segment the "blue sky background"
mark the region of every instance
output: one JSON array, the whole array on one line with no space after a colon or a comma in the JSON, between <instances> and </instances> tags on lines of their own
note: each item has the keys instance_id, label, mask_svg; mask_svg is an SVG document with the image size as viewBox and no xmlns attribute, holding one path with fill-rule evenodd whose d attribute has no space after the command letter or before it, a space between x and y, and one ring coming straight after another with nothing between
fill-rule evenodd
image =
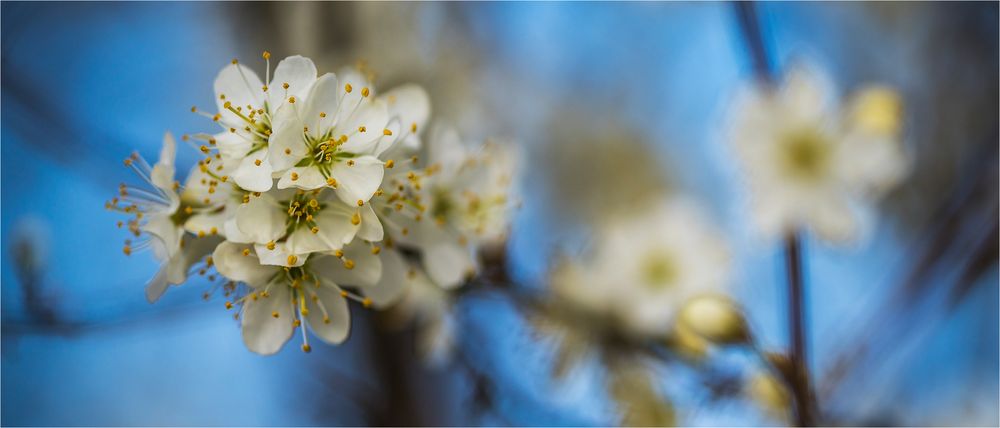
<instances>
[{"instance_id":1,"label":"blue sky background","mask_svg":"<svg viewBox=\"0 0 1000 428\"><path fill-rule=\"evenodd\" d=\"M360 321L347 344L302 355L293 343L275 357L259 357L243 348L237 325L218 301L203 303L198 281L176 288L154 307L144 301L143 284L157 269L149 253L126 258L120 250L124 234L114 226L119 217L102 208L119 183L133 178L120 162L133 150L155 160L163 131L183 133L209 129L204 119L189 112L190 105L212 106L211 84L218 70L236 55L269 48L247 45L247 29L236 6L207 3L4 3L2 7L2 222L2 424L9 425L258 425L365 424L365 400L381 400L368 354L370 325ZM636 131L663 165L684 165L673 172L685 190L703 202L729 237L737 259L734 293L743 301L764 343L777 349L785 343L780 249L756 241L744 221L744 191L726 151L719 145L719 127L731 92L750 75L750 63L731 4L722 3L620 4L594 3L484 3L459 6L472 45L482 54L483 68L531 91L549 91L549 97L497 86L489 89L512 109L499 123L518 124L506 133L529 145L545 144L541 119L559 108L558 99L595 100L589 111L613 111L616 119ZM889 413L905 423L997 423L998 347L997 273L995 261L969 299L935 325L914 326L920 337L892 356L886 370L838 404L868 419ZM567 383L553 383L544 376L549 355L532 341L523 321L506 302L471 300L460 305L460 319L469 328L462 343L480 367L494 375L500 401L494 414L481 417L452 404L468 400L470 387L457 373L425 368L415 375L436 384L422 400L438 424L602 425L614 420L591 366ZM759 5L765 41L779 67L803 55L824 66L845 91L867 80L899 86L909 102L924 102L927 74L921 72L919 42L930 36L920 25L942 11L926 5L906 13L858 4L770 3ZM834 249L807 241L813 366L826 366L858 318L886 297L903 270L918 233L898 216L884 216L869 242L855 249ZM44 294L61 319L84 327L56 332L7 328L29 322L20 281L13 266L12 242L26 235L45 252ZM552 222L528 191L510 242L515 277L535 283L544 276L546 258L560 243ZM732 403L683 415L690 424L753 424L767 421L748 406ZM996 4L954 19L977 18L992 34L992 80L996 75ZM417 24L440 25L442 4L426 4ZM916 106L913 123L934 116L936 106ZM953 150L917 137L918 150ZM180 150L180 165L195 163L195 152ZM663 389L684 394L683 381Z\"/></svg>"}]
</instances>

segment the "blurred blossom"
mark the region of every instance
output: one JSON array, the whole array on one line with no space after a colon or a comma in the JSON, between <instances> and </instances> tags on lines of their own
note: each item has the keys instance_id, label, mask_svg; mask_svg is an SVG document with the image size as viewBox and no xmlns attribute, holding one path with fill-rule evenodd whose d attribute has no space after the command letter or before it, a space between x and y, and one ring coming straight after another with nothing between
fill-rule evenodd
<instances>
[{"instance_id":1,"label":"blurred blossom","mask_svg":"<svg viewBox=\"0 0 1000 428\"><path fill-rule=\"evenodd\" d=\"M775 239L801 228L809 230L828 242L841 243L857 240L864 232L864 224L875 200L902 179L907 169L908 161L899 139L900 109L899 97L889 89L879 87L862 91L842 107L836 92L824 71L802 62L790 68L778 87L762 82L751 84L737 95L732 111L729 138L743 168L752 192L751 220L765 237Z\"/></svg>"},{"instance_id":2,"label":"blurred blossom","mask_svg":"<svg viewBox=\"0 0 1000 428\"><path fill-rule=\"evenodd\" d=\"M788 391L782 382L770 372L765 370L761 370L752 373L749 378L746 384L746 394L750 397L752 401L772 417L786 424L789 418L790 400L791 399Z\"/></svg>"},{"instance_id":3,"label":"blurred blossom","mask_svg":"<svg viewBox=\"0 0 1000 428\"><path fill-rule=\"evenodd\" d=\"M636 213L633 217L610 224L600 231L592 246L592 251L580 265L561 268L570 271L557 272L553 278L553 287L559 296L608 317L625 329L639 335L662 336L669 332L678 310L690 299L701 294L724 291L730 276L730 260L727 245L720 233L692 202L677 198L656 204L650 211Z\"/></svg>"}]
</instances>

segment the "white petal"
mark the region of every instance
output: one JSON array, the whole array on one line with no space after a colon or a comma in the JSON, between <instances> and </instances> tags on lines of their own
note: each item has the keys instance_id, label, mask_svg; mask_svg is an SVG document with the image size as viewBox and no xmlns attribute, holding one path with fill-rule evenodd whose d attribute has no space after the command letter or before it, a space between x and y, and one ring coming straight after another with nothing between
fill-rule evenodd
<instances>
[{"instance_id":1,"label":"white petal","mask_svg":"<svg viewBox=\"0 0 1000 428\"><path fill-rule=\"evenodd\" d=\"M281 121L271 123L275 126L273 134L269 137L268 156L273 170L279 172L287 170L309 155L309 151L305 139L303 131L304 123L295 116ZM279 112L278 116L287 116L287 114Z\"/></svg>"},{"instance_id":2,"label":"white petal","mask_svg":"<svg viewBox=\"0 0 1000 428\"><path fill-rule=\"evenodd\" d=\"M308 98L305 109L301 111L304 125L318 133L312 135L321 135L332 127L337 118L339 101L340 96L343 90L336 76L330 72L320 77L313 86Z\"/></svg>"},{"instance_id":3,"label":"white petal","mask_svg":"<svg viewBox=\"0 0 1000 428\"><path fill-rule=\"evenodd\" d=\"M384 231L381 223L370 204L366 204L366 205L358 209L361 216L361 221L360 228L357 232L357 237L372 242L380 242L384 237Z\"/></svg>"},{"instance_id":4,"label":"white petal","mask_svg":"<svg viewBox=\"0 0 1000 428\"><path fill-rule=\"evenodd\" d=\"M331 284L324 284L317 288L310 287L306 289L318 295L318 302L311 299L306 299L308 309L308 313L305 317L309 327L315 335L325 342L332 344L342 343L348 336L350 329L350 318L349 309L345 298L341 296L339 288Z\"/></svg>"},{"instance_id":5,"label":"white petal","mask_svg":"<svg viewBox=\"0 0 1000 428\"><path fill-rule=\"evenodd\" d=\"M245 345L252 351L264 355L275 354L289 340L293 332L293 307L291 301L290 288L284 284L277 284L269 290L270 296L256 299L248 299L242 314L242 334ZM274 317L275 313L279 317Z\"/></svg>"},{"instance_id":6,"label":"white petal","mask_svg":"<svg viewBox=\"0 0 1000 428\"><path fill-rule=\"evenodd\" d=\"M374 307L379 308L385 308L397 302L403 295L407 281L408 265L397 251L390 249L383 249L379 256L382 265L381 274L378 282L374 286L361 288L360 292L367 297L371 299Z\"/></svg>"},{"instance_id":7,"label":"white petal","mask_svg":"<svg viewBox=\"0 0 1000 428\"><path fill-rule=\"evenodd\" d=\"M180 251L176 254L170 260L163 264L152 280L147 284L146 291L147 300L152 303L158 300L170 285L178 285L187 280L187 272L190 267L208 255L222 240L218 237L187 239Z\"/></svg>"},{"instance_id":8,"label":"white petal","mask_svg":"<svg viewBox=\"0 0 1000 428\"><path fill-rule=\"evenodd\" d=\"M258 288L265 286L271 278L280 273L280 269L273 266L261 265L251 246L247 244L237 244L226 241L218 245L213 254L213 261L219 273L230 280L243 282L252 287ZM243 255L247 248L251 250L247 255Z\"/></svg>"},{"instance_id":9,"label":"white petal","mask_svg":"<svg viewBox=\"0 0 1000 428\"><path fill-rule=\"evenodd\" d=\"M238 160L242 160L252 147L252 143L238 131L237 133L225 131L214 135L212 138L216 140L216 147L224 158L233 160L234 165L228 165L227 161L227 167L238 166Z\"/></svg>"},{"instance_id":10,"label":"white petal","mask_svg":"<svg viewBox=\"0 0 1000 428\"><path fill-rule=\"evenodd\" d=\"M321 188L327 186L326 179L316 167L310 166L304 167L294 167L283 173L277 184L278 189L285 189L294 187L306 190L312 190ZM293 181L293 173L295 178Z\"/></svg>"},{"instance_id":11,"label":"white petal","mask_svg":"<svg viewBox=\"0 0 1000 428\"><path fill-rule=\"evenodd\" d=\"M300 100L305 101L308 94L317 77L317 70L313 62L308 58L297 55L286 58L279 63L275 69L269 88L269 93L272 107L287 103L286 99L291 96L296 97L296 103ZM289 86L287 90L282 87L286 82Z\"/></svg>"},{"instance_id":12,"label":"white petal","mask_svg":"<svg viewBox=\"0 0 1000 428\"><path fill-rule=\"evenodd\" d=\"M161 267L152 279L147 284L145 290L146 298L149 303L155 303L165 292L169 285L166 278L166 274L167 266L161 266Z\"/></svg>"},{"instance_id":13,"label":"white petal","mask_svg":"<svg viewBox=\"0 0 1000 428\"><path fill-rule=\"evenodd\" d=\"M239 165L233 173L232 178L237 185L248 191L261 192L265 192L271 189L273 183L272 178L273 169L269 160L267 150L259 150L250 154L241 160Z\"/></svg>"},{"instance_id":14,"label":"white petal","mask_svg":"<svg viewBox=\"0 0 1000 428\"><path fill-rule=\"evenodd\" d=\"M200 167L196 165L190 171L185 182L183 191L180 198L191 205L199 206L204 205L218 205L224 203L231 194L229 191L229 185L224 183L220 183L212 176L202 171ZM217 186L209 186L212 181L218 182Z\"/></svg>"},{"instance_id":15,"label":"white petal","mask_svg":"<svg viewBox=\"0 0 1000 428\"><path fill-rule=\"evenodd\" d=\"M355 241L343 249L344 254L342 260L335 257L323 257L310 264L310 268L317 272L321 277L329 279L341 285L359 287L370 287L378 283L382 273L382 266L381 259L373 254L370 245ZM349 270L348 265L352 266Z\"/></svg>"},{"instance_id":16,"label":"white petal","mask_svg":"<svg viewBox=\"0 0 1000 428\"><path fill-rule=\"evenodd\" d=\"M288 267L294 267L303 265L308 258L308 254L298 255L290 252L285 243L277 243L272 251L267 248L266 244L255 244L254 248L261 264L268 265Z\"/></svg>"},{"instance_id":17,"label":"white petal","mask_svg":"<svg viewBox=\"0 0 1000 428\"><path fill-rule=\"evenodd\" d=\"M152 169L150 178L153 185L162 190L172 193L174 192L173 187L174 182L175 168L174 164L176 151L176 143L170 132L166 132L163 138L163 143L159 159Z\"/></svg>"},{"instance_id":18,"label":"white petal","mask_svg":"<svg viewBox=\"0 0 1000 428\"><path fill-rule=\"evenodd\" d=\"M465 248L456 244L452 244L445 242L440 242L424 246L422 258L425 269L432 280L442 288L449 289L462 285L468 277L475 272L475 264L469 251Z\"/></svg>"},{"instance_id":19,"label":"white petal","mask_svg":"<svg viewBox=\"0 0 1000 428\"><path fill-rule=\"evenodd\" d=\"M225 223L227 220L227 216L224 210L219 210L203 214L193 214L184 224L184 229L189 232L196 234L203 233L207 235L224 235Z\"/></svg>"},{"instance_id":20,"label":"white petal","mask_svg":"<svg viewBox=\"0 0 1000 428\"><path fill-rule=\"evenodd\" d=\"M152 214L146 216L147 222L141 227L142 231L151 234L155 239L154 251L158 260L165 261L172 257L179 251L181 238L184 233L184 229L176 226L170 218L168 214Z\"/></svg>"},{"instance_id":21,"label":"white petal","mask_svg":"<svg viewBox=\"0 0 1000 428\"><path fill-rule=\"evenodd\" d=\"M815 201L812 205L813 230L823 239L836 244L843 244L856 239L861 231L860 216L852 208L849 202L843 199L832 196Z\"/></svg>"},{"instance_id":22,"label":"white petal","mask_svg":"<svg viewBox=\"0 0 1000 428\"><path fill-rule=\"evenodd\" d=\"M233 124L243 124L243 120L224 107L226 102L230 102L233 108L240 107L246 110L248 105L256 109L264 108L263 83L253 70L241 64L230 64L223 68L218 75L214 83L215 99L218 111L226 123Z\"/></svg>"},{"instance_id":23,"label":"white petal","mask_svg":"<svg viewBox=\"0 0 1000 428\"><path fill-rule=\"evenodd\" d=\"M392 89L381 95L382 99L386 100L390 117L395 117L399 118L404 129L408 132L415 123L419 131L426 125L431 113L430 99L427 93L421 86L414 84L406 84Z\"/></svg>"},{"instance_id":24,"label":"white petal","mask_svg":"<svg viewBox=\"0 0 1000 428\"><path fill-rule=\"evenodd\" d=\"M223 234L228 241L236 243L247 243L251 244L254 243L252 238L243 233L236 224L235 214L234 216L226 220L223 228L224 232Z\"/></svg>"},{"instance_id":25,"label":"white petal","mask_svg":"<svg viewBox=\"0 0 1000 428\"><path fill-rule=\"evenodd\" d=\"M348 167L348 161L342 161L333 165L331 175L337 182L336 194L346 203L356 205L358 201L367 202L372 196L381 184L384 173L383 163L373 156L360 156L353 159L354 165Z\"/></svg>"},{"instance_id":26,"label":"white petal","mask_svg":"<svg viewBox=\"0 0 1000 428\"><path fill-rule=\"evenodd\" d=\"M457 132L453 127L442 124L436 124L431 131L426 148L428 164L441 164L441 174L445 176L453 176L458 170L467 158L467 150L460 138Z\"/></svg>"},{"instance_id":27,"label":"white petal","mask_svg":"<svg viewBox=\"0 0 1000 428\"><path fill-rule=\"evenodd\" d=\"M339 150L351 153L369 153L375 146L375 142L384 135L384 130L389 120L387 107L383 101L370 98L365 98L355 110L345 117L339 119L336 128L338 133L349 135L348 141L339 146ZM361 132L362 127L365 131Z\"/></svg>"},{"instance_id":28,"label":"white petal","mask_svg":"<svg viewBox=\"0 0 1000 428\"><path fill-rule=\"evenodd\" d=\"M285 233L285 224L287 216L284 208L267 192L258 197L251 196L248 203L240 205L237 209L235 214L236 224L244 236L249 238L256 243L266 243L280 239Z\"/></svg>"}]
</instances>

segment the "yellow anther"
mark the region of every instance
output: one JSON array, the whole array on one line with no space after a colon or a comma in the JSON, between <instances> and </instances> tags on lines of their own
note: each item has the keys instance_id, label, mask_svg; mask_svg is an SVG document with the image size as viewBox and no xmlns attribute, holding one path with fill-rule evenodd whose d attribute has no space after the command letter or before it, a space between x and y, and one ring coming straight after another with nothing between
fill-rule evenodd
<instances>
[{"instance_id":1,"label":"yellow anther","mask_svg":"<svg viewBox=\"0 0 1000 428\"><path fill-rule=\"evenodd\" d=\"M329 178L328 178L326 182L327 184L328 185L334 188L338 187L337 186L337 180L331 177Z\"/></svg>"},{"instance_id":2,"label":"yellow anther","mask_svg":"<svg viewBox=\"0 0 1000 428\"><path fill-rule=\"evenodd\" d=\"M210 233L212 235L217 235L218 233L217 227L213 226L212 228L211 226Z\"/></svg>"},{"instance_id":3,"label":"yellow anther","mask_svg":"<svg viewBox=\"0 0 1000 428\"><path fill-rule=\"evenodd\" d=\"M191 108L191 112L197 112L197 108L196 106L192 106Z\"/></svg>"},{"instance_id":4,"label":"yellow anther","mask_svg":"<svg viewBox=\"0 0 1000 428\"><path fill-rule=\"evenodd\" d=\"M288 102L292 104L296 103L295 102L295 98L296 97L293 96L289 97Z\"/></svg>"},{"instance_id":5,"label":"yellow anther","mask_svg":"<svg viewBox=\"0 0 1000 428\"><path fill-rule=\"evenodd\" d=\"M351 84L347 83L346 85L345 83L345 90L347 93L351 93L352 92L352 88Z\"/></svg>"},{"instance_id":6,"label":"yellow anther","mask_svg":"<svg viewBox=\"0 0 1000 428\"><path fill-rule=\"evenodd\" d=\"M357 202L357 204L359 207L364 205L364 201L360 199Z\"/></svg>"},{"instance_id":7,"label":"yellow anther","mask_svg":"<svg viewBox=\"0 0 1000 428\"><path fill-rule=\"evenodd\" d=\"M231 108L231 103L230 101L226 101L224 104L224 108L229 109Z\"/></svg>"},{"instance_id":8,"label":"yellow anther","mask_svg":"<svg viewBox=\"0 0 1000 428\"><path fill-rule=\"evenodd\" d=\"M371 254L377 255L380 253L381 249L381 247L377 246L373 246L371 252L373 253Z\"/></svg>"},{"instance_id":9,"label":"yellow anther","mask_svg":"<svg viewBox=\"0 0 1000 428\"><path fill-rule=\"evenodd\" d=\"M275 248L275 241L272 240L266 244L266 248L269 250L274 250Z\"/></svg>"},{"instance_id":10,"label":"yellow anther","mask_svg":"<svg viewBox=\"0 0 1000 428\"><path fill-rule=\"evenodd\" d=\"M283 89L286 89L286 91L289 87L289 83L286 82L282 84Z\"/></svg>"},{"instance_id":11,"label":"yellow anther","mask_svg":"<svg viewBox=\"0 0 1000 428\"><path fill-rule=\"evenodd\" d=\"M262 87L262 91L265 92L269 91L268 90L268 86L267 85L263 85Z\"/></svg>"},{"instance_id":12,"label":"yellow anther","mask_svg":"<svg viewBox=\"0 0 1000 428\"><path fill-rule=\"evenodd\" d=\"M403 235L408 235L408 228L403 228L402 231L401 231Z\"/></svg>"},{"instance_id":13,"label":"yellow anther","mask_svg":"<svg viewBox=\"0 0 1000 428\"><path fill-rule=\"evenodd\" d=\"M124 165L127 166L131 166L133 161L129 158L126 158L124 161Z\"/></svg>"},{"instance_id":14,"label":"yellow anther","mask_svg":"<svg viewBox=\"0 0 1000 428\"><path fill-rule=\"evenodd\" d=\"M329 324L331 321L329 317L328 316L324 316L323 319L323 321L325 324ZM342 292L342 296L344 293L345 292Z\"/></svg>"},{"instance_id":15,"label":"yellow anther","mask_svg":"<svg viewBox=\"0 0 1000 428\"><path fill-rule=\"evenodd\" d=\"M231 63L234 65L238 63L238 61L235 57L234 59L232 59Z\"/></svg>"},{"instance_id":16,"label":"yellow anther","mask_svg":"<svg viewBox=\"0 0 1000 428\"><path fill-rule=\"evenodd\" d=\"M359 126L358 131L362 133L366 132L366 127L364 126Z\"/></svg>"},{"instance_id":17,"label":"yellow anther","mask_svg":"<svg viewBox=\"0 0 1000 428\"><path fill-rule=\"evenodd\" d=\"M372 300L371 299L366 297L366 298L363 299L362 303L365 308L369 308L372 304Z\"/></svg>"},{"instance_id":18,"label":"yellow anther","mask_svg":"<svg viewBox=\"0 0 1000 428\"><path fill-rule=\"evenodd\" d=\"M232 309L233 305L231 302L227 301L226 303L225 301L225 307L227 310Z\"/></svg>"},{"instance_id":19,"label":"yellow anther","mask_svg":"<svg viewBox=\"0 0 1000 428\"><path fill-rule=\"evenodd\" d=\"M311 346L308 344L303 344L301 347L302 351L306 353L310 353L311 351Z\"/></svg>"},{"instance_id":20,"label":"yellow anther","mask_svg":"<svg viewBox=\"0 0 1000 428\"><path fill-rule=\"evenodd\" d=\"M361 93L363 97L368 97L370 93L370 91L368 87L363 87Z\"/></svg>"},{"instance_id":21,"label":"yellow anther","mask_svg":"<svg viewBox=\"0 0 1000 428\"><path fill-rule=\"evenodd\" d=\"M392 131L388 129L384 129L383 132L383 133L385 136L389 136L393 135Z\"/></svg>"},{"instance_id":22,"label":"yellow anther","mask_svg":"<svg viewBox=\"0 0 1000 428\"><path fill-rule=\"evenodd\" d=\"M348 293L346 291L342 290L341 291L340 293L341 297L346 297L344 298L348 297Z\"/></svg>"},{"instance_id":23,"label":"yellow anther","mask_svg":"<svg viewBox=\"0 0 1000 428\"><path fill-rule=\"evenodd\" d=\"M130 246L129 245L125 245L123 248L123 252L126 256L130 256L132 251Z\"/></svg>"},{"instance_id":24,"label":"yellow anther","mask_svg":"<svg viewBox=\"0 0 1000 428\"><path fill-rule=\"evenodd\" d=\"M385 166L386 168L390 168L390 169L394 167L394 160L390 159L386 161Z\"/></svg>"},{"instance_id":25,"label":"yellow anther","mask_svg":"<svg viewBox=\"0 0 1000 428\"><path fill-rule=\"evenodd\" d=\"M292 151L291 150L290 148L286 148L284 151L284 152L286 155L290 155Z\"/></svg>"},{"instance_id":26,"label":"yellow anther","mask_svg":"<svg viewBox=\"0 0 1000 428\"><path fill-rule=\"evenodd\" d=\"M347 165L349 166L353 166L355 165L355 161L352 159L350 160L348 160Z\"/></svg>"},{"instance_id":27,"label":"yellow anther","mask_svg":"<svg viewBox=\"0 0 1000 428\"><path fill-rule=\"evenodd\" d=\"M242 252L243 255L245 256L249 256L251 252L252 251L248 248L245 248Z\"/></svg>"},{"instance_id":28,"label":"yellow anther","mask_svg":"<svg viewBox=\"0 0 1000 428\"><path fill-rule=\"evenodd\" d=\"M257 166L260 166L262 162L260 159L255 159L254 163L256 167Z\"/></svg>"},{"instance_id":29,"label":"yellow anther","mask_svg":"<svg viewBox=\"0 0 1000 428\"><path fill-rule=\"evenodd\" d=\"M415 122L411 124L411 132L416 133L417 129L417 123Z\"/></svg>"},{"instance_id":30,"label":"yellow anther","mask_svg":"<svg viewBox=\"0 0 1000 428\"><path fill-rule=\"evenodd\" d=\"M297 319L296 318L293 322L293 327L299 327L301 325L301 321Z\"/></svg>"},{"instance_id":31,"label":"yellow anther","mask_svg":"<svg viewBox=\"0 0 1000 428\"><path fill-rule=\"evenodd\" d=\"M217 113L212 117L213 122L214 121L219 121L221 119L221 115Z\"/></svg>"},{"instance_id":32,"label":"yellow anther","mask_svg":"<svg viewBox=\"0 0 1000 428\"><path fill-rule=\"evenodd\" d=\"M293 172L290 174L290 178L292 181L296 181L299 177L297 173Z\"/></svg>"},{"instance_id":33,"label":"yellow anther","mask_svg":"<svg viewBox=\"0 0 1000 428\"><path fill-rule=\"evenodd\" d=\"M344 254L342 250L338 249L339 250L335 250L334 253L335 257L339 258L343 257Z\"/></svg>"},{"instance_id":34,"label":"yellow anther","mask_svg":"<svg viewBox=\"0 0 1000 428\"><path fill-rule=\"evenodd\" d=\"M355 263L353 260L349 259L344 259L343 263L345 268L349 270L353 269L355 267Z\"/></svg>"},{"instance_id":35,"label":"yellow anther","mask_svg":"<svg viewBox=\"0 0 1000 428\"><path fill-rule=\"evenodd\" d=\"M206 234L204 230L200 230L199 232L198 230L197 236L200 238L202 238L206 236Z\"/></svg>"},{"instance_id":36,"label":"yellow anther","mask_svg":"<svg viewBox=\"0 0 1000 428\"><path fill-rule=\"evenodd\" d=\"M318 200L314 199L311 199L308 204L310 208L317 208L319 205Z\"/></svg>"},{"instance_id":37,"label":"yellow anther","mask_svg":"<svg viewBox=\"0 0 1000 428\"><path fill-rule=\"evenodd\" d=\"M361 221L361 217L360 217L359 213L355 213L352 215L351 222L354 225L359 225Z\"/></svg>"},{"instance_id":38,"label":"yellow anther","mask_svg":"<svg viewBox=\"0 0 1000 428\"><path fill-rule=\"evenodd\" d=\"M267 60L269 59L271 55L270 52L265 50L262 54L263 59Z\"/></svg>"},{"instance_id":39,"label":"yellow anther","mask_svg":"<svg viewBox=\"0 0 1000 428\"><path fill-rule=\"evenodd\" d=\"M327 116L325 112L320 112L319 115L321 118L325 118Z\"/></svg>"},{"instance_id":40,"label":"yellow anther","mask_svg":"<svg viewBox=\"0 0 1000 428\"><path fill-rule=\"evenodd\" d=\"M319 232L319 228L315 226L311 228L311 232L314 234L317 234Z\"/></svg>"},{"instance_id":41,"label":"yellow anther","mask_svg":"<svg viewBox=\"0 0 1000 428\"><path fill-rule=\"evenodd\" d=\"M277 311L273 311L272 313L272 317L277 318L279 318L280 315L279 314Z\"/></svg>"},{"instance_id":42,"label":"yellow anther","mask_svg":"<svg viewBox=\"0 0 1000 428\"><path fill-rule=\"evenodd\" d=\"M290 265L294 265L298 261L298 257L295 255L289 255L287 259L287 264Z\"/></svg>"}]
</instances>

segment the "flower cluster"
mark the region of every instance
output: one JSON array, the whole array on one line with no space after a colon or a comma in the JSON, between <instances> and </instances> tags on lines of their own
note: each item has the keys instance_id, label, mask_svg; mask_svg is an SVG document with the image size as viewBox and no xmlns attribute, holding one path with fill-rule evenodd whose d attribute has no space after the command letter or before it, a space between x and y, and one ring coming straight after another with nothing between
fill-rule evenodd
<instances>
[{"instance_id":1,"label":"flower cluster","mask_svg":"<svg viewBox=\"0 0 1000 428\"><path fill-rule=\"evenodd\" d=\"M257 353L271 354L280 350L298 328L302 328L303 352L311 350L305 328L329 344L345 341L350 325L348 300L379 308L396 303L418 277L441 289L457 288L477 272L476 249L503 236L506 229L512 161L488 144L476 153L464 148L454 131L437 126L425 145L420 136L430 117L430 100L423 88L410 84L377 94L367 74L351 68L319 76L313 61L297 55L285 59L271 72L269 52L263 54L267 67L264 79L236 60L222 69L214 83L217 112L205 113L193 106L192 111L209 118L220 131L183 137L204 156L183 182L174 181L176 144L170 133L165 136L159 161L151 167L135 153L125 161L151 188L122 185L107 207L132 216L126 225L133 237L124 244L125 255L149 246L164 265L147 286L147 299L155 302L169 286L185 282L189 272L198 271L224 291L227 309L238 308L245 346Z\"/></svg>"}]
</instances>

